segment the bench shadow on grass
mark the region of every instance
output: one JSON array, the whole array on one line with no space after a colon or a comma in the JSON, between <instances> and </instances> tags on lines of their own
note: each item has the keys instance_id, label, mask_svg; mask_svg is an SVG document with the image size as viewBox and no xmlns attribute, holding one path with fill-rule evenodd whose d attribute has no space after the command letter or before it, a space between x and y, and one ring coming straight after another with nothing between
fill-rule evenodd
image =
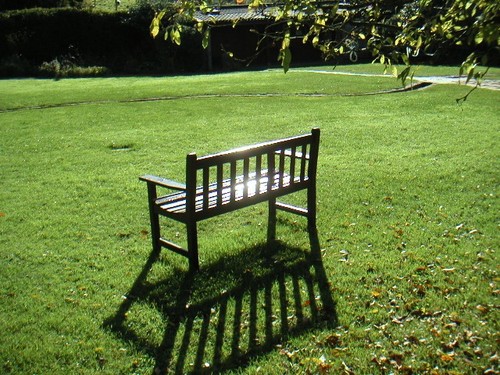
<instances>
[{"instance_id":1,"label":"bench shadow on grass","mask_svg":"<svg viewBox=\"0 0 500 375\"><path fill-rule=\"evenodd\" d=\"M155 359L154 373L215 373L243 366L254 358L269 352L279 344L285 344L288 338L302 334L314 328L336 327L337 317L330 284L323 266L317 233L310 233L311 252L291 247L279 242L255 246L211 264L202 266L200 272L194 273L177 270L158 282L147 281L149 272L161 259L158 254L151 254L143 269L130 290L116 314L107 320L104 325L141 351ZM147 313L152 309L154 313Z\"/></svg>"}]
</instances>

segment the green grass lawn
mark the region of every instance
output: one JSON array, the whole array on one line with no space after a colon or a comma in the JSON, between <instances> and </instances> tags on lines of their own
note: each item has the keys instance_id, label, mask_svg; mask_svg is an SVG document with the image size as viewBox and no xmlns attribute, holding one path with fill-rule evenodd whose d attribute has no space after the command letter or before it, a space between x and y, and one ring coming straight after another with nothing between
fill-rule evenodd
<instances>
[{"instance_id":1,"label":"green grass lawn","mask_svg":"<svg viewBox=\"0 0 500 375\"><path fill-rule=\"evenodd\" d=\"M445 85L401 93L370 95L363 94L400 87L398 81L377 77L349 77L298 72L263 71L214 75L170 77L0 81L0 348L0 374L131 374L172 373L296 374L301 373L364 374L488 374L498 371L499 294L498 229L499 112L500 92L478 89L460 106L454 100L468 92L465 86ZM311 259L305 221L285 213L279 214L277 245L265 246L267 206L263 204L202 222L199 228L201 271L194 276L187 273L187 260L166 250L157 258L152 257L145 186L137 177L148 172L183 181L186 154L195 150L201 155L261 141L308 132L314 126L322 129L318 175L318 227L321 261ZM182 226L172 225L172 236L184 241ZM304 196L288 197L298 203Z\"/></svg>"}]
</instances>

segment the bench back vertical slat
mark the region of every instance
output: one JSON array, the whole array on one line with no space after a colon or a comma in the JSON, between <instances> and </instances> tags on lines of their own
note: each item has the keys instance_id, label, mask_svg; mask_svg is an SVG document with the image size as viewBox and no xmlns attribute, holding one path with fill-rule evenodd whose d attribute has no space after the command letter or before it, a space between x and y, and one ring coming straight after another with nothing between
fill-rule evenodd
<instances>
[{"instance_id":1,"label":"bench back vertical slat","mask_svg":"<svg viewBox=\"0 0 500 375\"><path fill-rule=\"evenodd\" d=\"M248 191L249 173L249 169L250 161L249 157L245 157L243 160L243 199L247 198L248 196Z\"/></svg>"},{"instance_id":2,"label":"bench back vertical slat","mask_svg":"<svg viewBox=\"0 0 500 375\"><path fill-rule=\"evenodd\" d=\"M236 186L237 180L236 182L237 172L237 162L238 161L234 160L230 162L230 202L234 202L236 199Z\"/></svg>"},{"instance_id":3,"label":"bench back vertical slat","mask_svg":"<svg viewBox=\"0 0 500 375\"><path fill-rule=\"evenodd\" d=\"M197 157L196 153L191 153L187 155L186 162L186 212L194 212L196 207L196 200L197 178Z\"/></svg>"},{"instance_id":4,"label":"bench back vertical slat","mask_svg":"<svg viewBox=\"0 0 500 375\"><path fill-rule=\"evenodd\" d=\"M274 151L272 151L267 154L268 162L268 172L267 191L268 193L272 191L272 187L274 182L275 166L275 155Z\"/></svg>"},{"instance_id":5,"label":"bench back vertical slat","mask_svg":"<svg viewBox=\"0 0 500 375\"><path fill-rule=\"evenodd\" d=\"M203 180L202 184L203 194L203 210L207 210L208 208L209 202L209 198L210 172L210 168L208 167L204 167L203 170L203 176L202 180Z\"/></svg>"},{"instance_id":6,"label":"bench back vertical slat","mask_svg":"<svg viewBox=\"0 0 500 375\"><path fill-rule=\"evenodd\" d=\"M256 168L255 166L256 172L256 185L255 187L257 196L261 191L261 185L260 181L262 176L262 154L261 156L260 154L256 156Z\"/></svg>"},{"instance_id":7,"label":"bench back vertical slat","mask_svg":"<svg viewBox=\"0 0 500 375\"><path fill-rule=\"evenodd\" d=\"M223 171L223 164L219 164L218 166L217 164L217 206L222 205L223 199L222 201L223 185L223 178L224 180Z\"/></svg>"},{"instance_id":8,"label":"bench back vertical slat","mask_svg":"<svg viewBox=\"0 0 500 375\"><path fill-rule=\"evenodd\" d=\"M295 183L295 177L296 153L296 148L294 145L291 149L290 171L290 183L293 184Z\"/></svg>"},{"instance_id":9,"label":"bench back vertical slat","mask_svg":"<svg viewBox=\"0 0 500 375\"><path fill-rule=\"evenodd\" d=\"M285 166L285 150L283 149L284 150L280 150L279 157L279 171L278 169L279 176L279 187L282 188L283 186L284 181L283 180L285 171L286 173Z\"/></svg>"},{"instance_id":10,"label":"bench back vertical slat","mask_svg":"<svg viewBox=\"0 0 500 375\"><path fill-rule=\"evenodd\" d=\"M300 175L300 182L302 182L305 180L306 164L306 159L307 145L303 144L305 145L302 145L301 156Z\"/></svg>"}]
</instances>

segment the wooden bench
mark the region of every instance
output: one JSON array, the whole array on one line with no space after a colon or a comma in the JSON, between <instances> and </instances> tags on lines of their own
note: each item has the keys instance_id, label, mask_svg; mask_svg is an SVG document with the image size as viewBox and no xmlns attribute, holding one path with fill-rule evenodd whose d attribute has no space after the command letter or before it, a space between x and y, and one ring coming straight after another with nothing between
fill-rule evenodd
<instances>
[{"instance_id":1,"label":"wooden bench","mask_svg":"<svg viewBox=\"0 0 500 375\"><path fill-rule=\"evenodd\" d=\"M320 129L315 128L308 134L268 142L201 157L197 157L195 153L188 154L186 158L186 184L150 175L141 176L140 180L147 182L153 251L159 251L164 247L189 258L189 267L191 271L199 270L197 228L197 222L209 218L262 202L268 201L269 208L267 240L271 241L275 239L276 229L276 210L279 209L307 217L309 230L316 230L316 175L320 133ZM161 236L159 215L184 223L187 230L187 250ZM277 201L277 197L307 189L307 207L303 208ZM158 186L174 191L166 195L158 195Z\"/></svg>"}]
</instances>

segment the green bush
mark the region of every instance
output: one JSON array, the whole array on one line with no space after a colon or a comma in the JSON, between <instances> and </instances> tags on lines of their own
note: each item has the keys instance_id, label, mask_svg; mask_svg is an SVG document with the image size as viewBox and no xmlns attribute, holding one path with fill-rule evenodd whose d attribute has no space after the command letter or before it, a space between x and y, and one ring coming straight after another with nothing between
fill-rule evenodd
<instances>
[{"instance_id":1,"label":"green bush","mask_svg":"<svg viewBox=\"0 0 500 375\"><path fill-rule=\"evenodd\" d=\"M84 67L73 64L71 61L66 60L60 61L57 58L49 62L45 62L40 66L38 70L40 76L59 79L60 78L70 78L103 76L108 74L109 70L105 67L94 66Z\"/></svg>"}]
</instances>

